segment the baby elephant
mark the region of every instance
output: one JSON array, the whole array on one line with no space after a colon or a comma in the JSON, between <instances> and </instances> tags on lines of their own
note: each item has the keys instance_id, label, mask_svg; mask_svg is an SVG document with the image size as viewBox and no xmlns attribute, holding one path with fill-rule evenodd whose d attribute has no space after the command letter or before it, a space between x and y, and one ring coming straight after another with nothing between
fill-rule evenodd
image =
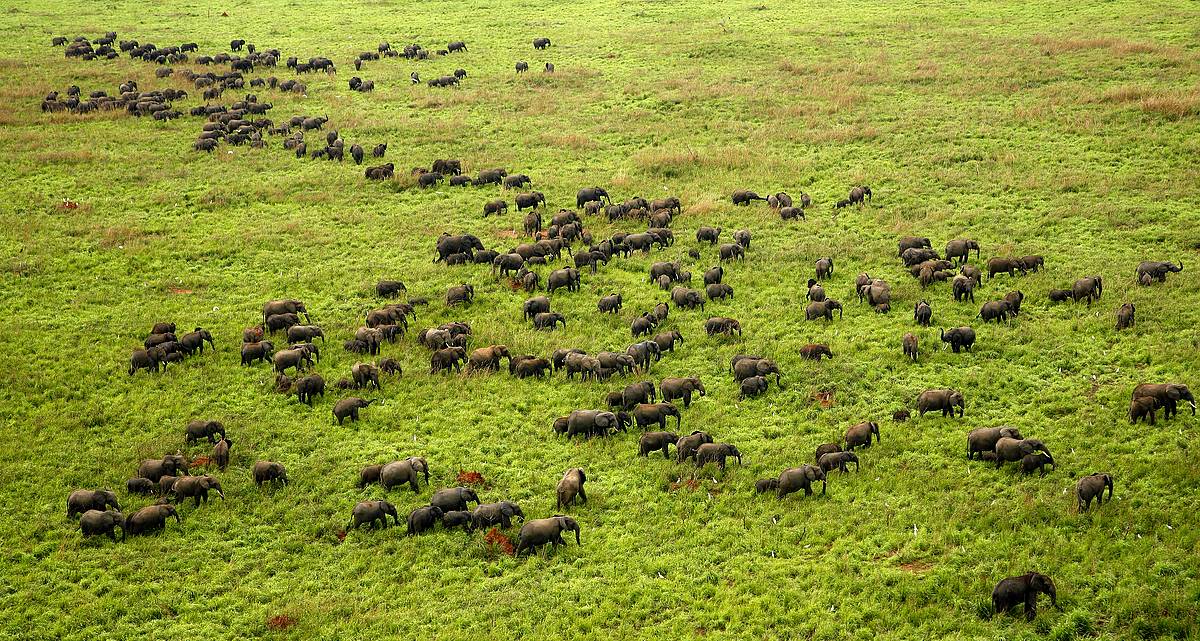
<instances>
[{"instance_id":1,"label":"baby elephant","mask_svg":"<svg viewBox=\"0 0 1200 641\"><path fill-rule=\"evenodd\" d=\"M119 511L105 511L92 509L85 512L80 519L80 526L83 536L106 535L112 540L116 541L114 528L121 528L122 532L121 540L124 541L126 537L125 518Z\"/></svg>"},{"instance_id":2,"label":"baby elephant","mask_svg":"<svg viewBox=\"0 0 1200 641\"><path fill-rule=\"evenodd\" d=\"M734 445L727 443L706 443L699 446L696 451L696 464L697 468L703 468L707 463L715 462L722 471L726 468L726 461L727 457L736 457L740 466L742 463L742 456L739 450Z\"/></svg>"},{"instance_id":3,"label":"baby elephant","mask_svg":"<svg viewBox=\"0 0 1200 641\"><path fill-rule=\"evenodd\" d=\"M1093 498L1097 500L1098 505L1102 505L1104 500L1104 489L1108 487L1108 497L1111 502L1113 489L1113 481L1111 475L1104 473L1094 473L1080 479L1077 484L1077 499L1079 511L1087 511Z\"/></svg>"},{"instance_id":4,"label":"baby elephant","mask_svg":"<svg viewBox=\"0 0 1200 641\"><path fill-rule=\"evenodd\" d=\"M569 507L578 496L581 503L586 503L588 499L583 486L587 479L583 468L570 468L564 475L558 484L556 491L557 497L556 508L563 509Z\"/></svg>"},{"instance_id":5,"label":"baby elephant","mask_svg":"<svg viewBox=\"0 0 1200 641\"><path fill-rule=\"evenodd\" d=\"M1147 417L1150 425L1155 425L1156 421L1156 411L1159 405L1158 400L1154 397L1147 396L1133 399L1131 403L1129 411L1130 423L1135 424L1140 420L1147 421Z\"/></svg>"},{"instance_id":6,"label":"baby elephant","mask_svg":"<svg viewBox=\"0 0 1200 641\"><path fill-rule=\"evenodd\" d=\"M414 536L426 531L432 530L438 522L442 520L444 513L440 507L434 506L426 506L415 509L411 512L407 521L407 535Z\"/></svg>"},{"instance_id":7,"label":"baby elephant","mask_svg":"<svg viewBox=\"0 0 1200 641\"><path fill-rule=\"evenodd\" d=\"M474 525L471 512L465 511L452 510L443 513L442 524L444 529L461 528L466 533L471 534L474 530Z\"/></svg>"},{"instance_id":8,"label":"baby elephant","mask_svg":"<svg viewBox=\"0 0 1200 641\"><path fill-rule=\"evenodd\" d=\"M1047 474L1045 467L1048 463L1053 469L1057 469L1055 463L1041 451L1026 455L1020 460L1020 469L1023 474L1027 475L1031 474L1035 471L1039 471L1041 477Z\"/></svg>"},{"instance_id":9,"label":"baby elephant","mask_svg":"<svg viewBox=\"0 0 1200 641\"><path fill-rule=\"evenodd\" d=\"M1053 581L1047 576L1035 572L1031 572L1022 576L1005 578L997 584L992 595L993 606L996 613L1006 613L1015 608L1017 604L1024 602L1025 618L1032 621L1036 615L1036 602L1038 594L1043 592L1050 596L1051 602L1056 608L1060 609L1056 601L1056 591Z\"/></svg>"}]
</instances>

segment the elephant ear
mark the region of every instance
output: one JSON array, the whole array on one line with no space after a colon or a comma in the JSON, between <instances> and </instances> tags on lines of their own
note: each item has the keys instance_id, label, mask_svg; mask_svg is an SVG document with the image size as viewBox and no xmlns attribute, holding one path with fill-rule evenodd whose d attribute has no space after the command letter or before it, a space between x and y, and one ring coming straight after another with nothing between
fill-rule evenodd
<instances>
[{"instance_id":1,"label":"elephant ear","mask_svg":"<svg viewBox=\"0 0 1200 641\"><path fill-rule=\"evenodd\" d=\"M1181 397L1181 393L1178 386L1172 385L1167 388L1167 397L1173 400L1179 400Z\"/></svg>"}]
</instances>

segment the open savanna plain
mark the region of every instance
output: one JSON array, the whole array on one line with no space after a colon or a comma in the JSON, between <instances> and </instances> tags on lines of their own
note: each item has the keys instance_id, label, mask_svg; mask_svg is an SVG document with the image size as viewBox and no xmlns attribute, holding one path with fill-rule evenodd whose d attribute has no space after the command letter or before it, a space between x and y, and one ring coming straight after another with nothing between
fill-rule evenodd
<instances>
[{"instance_id":1,"label":"open savanna plain","mask_svg":"<svg viewBox=\"0 0 1200 641\"><path fill-rule=\"evenodd\" d=\"M15 0L0 11L0 635L6 639L1197 638L1200 599L1200 468L1196 419L1185 404L1176 418L1130 425L1129 398L1138 382L1200 383L1200 8L1189 2L229 2L77 3ZM466 172L499 166L529 175L550 212L573 207L577 188L605 186L616 201L678 195L677 243L616 260L551 297L567 326L535 332L520 316L525 294L481 265L432 263L441 232L475 234L501 252L524 241L512 194L497 186L418 189L408 168L459 158ZM155 78L156 64L129 59L83 61L49 45L55 35L199 44L198 56L227 52L234 37L287 56L329 56L338 73L305 75L306 96L246 87L219 99L224 105L252 92L274 105L266 117L327 116L346 142L363 144L370 163L395 162L397 177L366 181L362 166L297 158L271 135L264 149L223 144L212 154L192 150L203 119L186 114L204 101L182 71L228 71L228 66L174 65L174 78ZM653 260L680 260L698 279L718 252L693 236L701 225L754 234L744 262L727 263L734 300L709 302L703 312L672 308L661 329L679 329L685 340L650 373L592 383L499 374L430 374L419 329L458 319L473 326L472 347L506 343L514 353L625 350L631 319L669 297L646 279ZM367 312L384 304L373 286L382 277L426 298L411 332L382 351L405 366L401 377L384 377L381 392L331 390L311 408L276 392L269 365L238 366L242 330L260 321L263 301L299 298L330 338L315 369L331 383L369 359L343 350ZM588 472L588 503L571 507L583 541L512 558L480 533L435 531L412 539L401 528L345 530L356 501L388 497L405 516L463 471L479 471L483 501L517 501L530 519L555 514L554 486L568 467ZM208 456L208 444L185 446L183 426L194 417L221 420L234 442L224 494L204 506L181 505L182 522L154 536L85 539L64 510L74 488L113 487L126 514L154 500L124 492L140 461L178 451ZM568 440L551 430L553 420L574 410L603 407L605 394L636 380L697 376L709 393L682 411L682 429L736 444L743 463L697 471L691 464L637 456L638 429L606 439ZM955 303L947 282L923 290L896 257L900 236L928 236L939 252L949 238L972 237L991 256L1045 255L1045 270L984 280L974 303ZM861 472L831 473L826 496L754 494L754 481L811 461L816 447L863 420L880 423L881 441L861 452ZM137 79L140 91L178 87L180 119L161 122L120 112L42 113L44 95L76 85L117 95L117 84ZM1043 441L1058 467L1043 477L966 459L966 432L1007 424ZM129 356L158 320L211 330L217 347L162 372L128 374ZM1059 610L990 617L990 592L1000 578L1036 570L1057 582ZM358 469L373 463L424 455L431 465L431 486L409 489L357 488ZM739 352L776 358L785 374L765 395L743 401L729 371L729 359ZM804 321L806 283L816 259L831 256L826 291L846 304L844 319ZM763 203L734 208L732 190L813 196L806 220L786 221ZM350 62L382 41L438 49L457 39L469 51L431 59ZM1080 514L1073 498L1078 477L1103 470L1115 478L1115 500ZM966 396L965 417L915 416L921 390L953 386ZM1104 297L1091 305L1048 302L1047 291L1101 274ZM891 314L858 303L853 280L861 271L894 287ZM1020 289L1026 296L1019 318L995 325L976 318L981 303ZM349 393L379 399L358 422L335 426L331 407ZM1182 261L1166 282L1141 288L1133 276L1139 260ZM979 333L971 353L941 350L937 329L971 325ZM249 471L257 459L283 462L291 483L259 489ZM645 224L586 217L596 241ZM438 89L408 81L417 70L423 79L468 70L460 88ZM709 316L741 320L744 335L705 336ZM475 303L447 308L448 286L471 282ZM869 184L873 201L835 211L850 187ZM1114 330L1114 312L1125 301L1137 305L1137 326ZM933 305L933 326L918 329L910 310L923 297ZM904 359L899 343L907 331L921 339L918 362ZM836 357L803 361L798 349L827 343ZM600 315L598 297L619 292L620 314ZM481 217L482 203L503 196L507 215ZM347 90L352 74L375 82L373 94ZM244 75L294 78L282 65ZM386 158L370 159L370 147L388 142Z\"/></svg>"}]
</instances>

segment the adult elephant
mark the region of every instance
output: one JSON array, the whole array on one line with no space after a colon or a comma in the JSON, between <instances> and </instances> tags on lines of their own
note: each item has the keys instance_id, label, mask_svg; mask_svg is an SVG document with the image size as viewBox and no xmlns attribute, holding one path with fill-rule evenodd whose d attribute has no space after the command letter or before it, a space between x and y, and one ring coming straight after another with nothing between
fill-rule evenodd
<instances>
[{"instance_id":1,"label":"adult elephant","mask_svg":"<svg viewBox=\"0 0 1200 641\"><path fill-rule=\"evenodd\" d=\"M1023 438L1017 428L1004 426L995 428L981 428L973 430L968 434L968 460L972 460L977 452L982 460L984 452L994 452L996 443L1002 438L1009 438L1019 440Z\"/></svg>"},{"instance_id":2,"label":"adult elephant","mask_svg":"<svg viewBox=\"0 0 1200 641\"><path fill-rule=\"evenodd\" d=\"M716 463L719 469L724 470L726 466L726 462L727 458L732 457L737 459L740 466L742 463L742 455L736 446L728 443L707 443L699 446L696 451L695 461L697 468L701 468L710 463Z\"/></svg>"},{"instance_id":3,"label":"adult elephant","mask_svg":"<svg viewBox=\"0 0 1200 641\"><path fill-rule=\"evenodd\" d=\"M676 433L661 431L645 432L639 439L639 456L648 456L650 452L661 450L665 458L669 458L669 447L677 442L680 439Z\"/></svg>"},{"instance_id":4,"label":"adult elephant","mask_svg":"<svg viewBox=\"0 0 1200 641\"><path fill-rule=\"evenodd\" d=\"M583 208L586 203L592 201L596 201L602 204L611 204L611 199L608 193L605 189L598 187L580 189L577 193L577 208Z\"/></svg>"},{"instance_id":5,"label":"adult elephant","mask_svg":"<svg viewBox=\"0 0 1200 641\"><path fill-rule=\"evenodd\" d=\"M873 434L875 442L879 442L880 438L879 428L877 422L864 422L848 428L844 436L844 439L846 451L851 451L857 447L863 447L870 448Z\"/></svg>"},{"instance_id":6,"label":"adult elephant","mask_svg":"<svg viewBox=\"0 0 1200 641\"><path fill-rule=\"evenodd\" d=\"M476 528L485 528L498 525L506 529L511 527L514 516L524 522L525 517L521 508L515 503L508 501L500 501L502 502L479 505L472 513L472 520Z\"/></svg>"},{"instance_id":7,"label":"adult elephant","mask_svg":"<svg viewBox=\"0 0 1200 641\"><path fill-rule=\"evenodd\" d=\"M714 442L712 437L708 433L701 431L694 431L690 434L680 438L675 442L677 463L681 463L690 458L694 458L696 453L700 446Z\"/></svg>"},{"instance_id":8,"label":"adult elephant","mask_svg":"<svg viewBox=\"0 0 1200 641\"><path fill-rule=\"evenodd\" d=\"M999 273L1006 273L1013 277L1019 271L1023 276L1028 272L1023 261L1019 258L1007 257L993 257L987 262L988 278L990 279L995 275Z\"/></svg>"},{"instance_id":9,"label":"adult elephant","mask_svg":"<svg viewBox=\"0 0 1200 641\"><path fill-rule=\"evenodd\" d=\"M732 336L735 331L740 338L742 335L742 329L739 321L726 317L713 317L706 320L704 325L707 336L714 336L720 334L728 336Z\"/></svg>"},{"instance_id":10,"label":"adult elephant","mask_svg":"<svg viewBox=\"0 0 1200 641\"><path fill-rule=\"evenodd\" d=\"M181 523L181 518L173 505L157 504L142 508L127 518L123 529L124 533L135 535L165 529L166 522L169 517L174 516Z\"/></svg>"},{"instance_id":11,"label":"adult elephant","mask_svg":"<svg viewBox=\"0 0 1200 641\"><path fill-rule=\"evenodd\" d=\"M638 427L643 428L656 423L662 431L666 429L668 418L672 416L676 418L677 424L677 430L680 426L681 418L679 410L671 403L664 402L660 403L638 403L633 410L633 417Z\"/></svg>"},{"instance_id":12,"label":"adult elephant","mask_svg":"<svg viewBox=\"0 0 1200 641\"><path fill-rule=\"evenodd\" d=\"M556 509L565 509L574 503L577 497L581 503L586 503L588 499L583 486L587 479L583 469L576 467L566 471L556 488Z\"/></svg>"},{"instance_id":13,"label":"adult elephant","mask_svg":"<svg viewBox=\"0 0 1200 641\"><path fill-rule=\"evenodd\" d=\"M1104 473L1094 473L1080 479L1077 483L1076 493L1077 497L1077 506L1080 512L1087 511L1093 498L1097 499L1098 505L1102 505L1104 500L1104 488L1108 488L1108 498L1111 502L1113 489L1113 481L1111 475Z\"/></svg>"},{"instance_id":14,"label":"adult elephant","mask_svg":"<svg viewBox=\"0 0 1200 641\"><path fill-rule=\"evenodd\" d=\"M352 512L352 520L346 525L347 530L360 528L363 524L368 524L373 528L377 521L382 529L387 527L387 516L392 516L395 526L400 524L397 511L394 505L387 501L378 500L376 501L364 501L357 503Z\"/></svg>"},{"instance_id":15,"label":"adult elephant","mask_svg":"<svg viewBox=\"0 0 1200 641\"><path fill-rule=\"evenodd\" d=\"M617 415L612 412L600 410L575 410L568 416L567 429L566 433L569 438L579 434L589 438L594 435L607 435L623 427Z\"/></svg>"},{"instance_id":16,"label":"adult elephant","mask_svg":"<svg viewBox=\"0 0 1200 641\"><path fill-rule=\"evenodd\" d=\"M780 386L780 379L782 375L777 362L771 359L761 358L742 358L733 363L734 380L740 383L744 379L754 376L761 376L765 377L773 374L776 380L776 384Z\"/></svg>"},{"instance_id":17,"label":"adult elephant","mask_svg":"<svg viewBox=\"0 0 1200 641\"><path fill-rule=\"evenodd\" d=\"M222 423L218 421L197 419L189 422L185 428L185 435L186 443L190 445L202 439L207 439L211 445L216 442L216 435L220 435L223 439L226 435L225 429Z\"/></svg>"},{"instance_id":18,"label":"adult elephant","mask_svg":"<svg viewBox=\"0 0 1200 641\"><path fill-rule=\"evenodd\" d=\"M1074 302L1078 302L1082 299L1086 299L1089 307L1093 299L1100 300L1103 290L1102 277L1098 276L1085 277L1076 280L1072 287L1071 294Z\"/></svg>"},{"instance_id":19,"label":"adult elephant","mask_svg":"<svg viewBox=\"0 0 1200 641\"><path fill-rule=\"evenodd\" d=\"M80 526L83 536L108 535L115 543L116 539L114 529L121 528L122 532L121 540L124 541L126 537L125 518L120 512L97 510L92 509L85 512L80 519Z\"/></svg>"},{"instance_id":20,"label":"adult elephant","mask_svg":"<svg viewBox=\"0 0 1200 641\"><path fill-rule=\"evenodd\" d=\"M706 395L706 391L700 379L692 377L693 378L667 378L662 380L660 386L662 397L665 402L670 402L682 398L684 403L685 408L690 407L693 393L698 393L702 397Z\"/></svg>"},{"instance_id":21,"label":"adult elephant","mask_svg":"<svg viewBox=\"0 0 1200 641\"><path fill-rule=\"evenodd\" d=\"M903 256L905 250L909 249L932 248L931 239L924 237L909 237L901 237L898 243L898 256Z\"/></svg>"},{"instance_id":22,"label":"adult elephant","mask_svg":"<svg viewBox=\"0 0 1200 641\"><path fill-rule=\"evenodd\" d=\"M1157 400L1158 404L1164 411L1164 420L1170 420L1177 412L1177 405L1179 401L1186 401L1190 406L1194 417L1196 413L1196 403L1193 395L1187 385L1171 383L1159 384L1141 383L1134 388L1132 398L1135 399L1147 397L1151 397Z\"/></svg>"},{"instance_id":23,"label":"adult elephant","mask_svg":"<svg viewBox=\"0 0 1200 641\"><path fill-rule=\"evenodd\" d=\"M264 324L270 316L281 314L303 314L307 322L311 322L305 305L302 301L294 299L269 300L262 308Z\"/></svg>"},{"instance_id":24,"label":"adult elephant","mask_svg":"<svg viewBox=\"0 0 1200 641\"><path fill-rule=\"evenodd\" d=\"M1042 441L1035 439L1019 439L1003 437L997 440L995 448L996 468L999 469L1005 462L1018 461L1029 455L1039 452L1044 453L1049 463L1053 464L1054 460L1051 454Z\"/></svg>"},{"instance_id":25,"label":"adult elephant","mask_svg":"<svg viewBox=\"0 0 1200 641\"><path fill-rule=\"evenodd\" d=\"M444 511L464 511L469 509L469 502L475 502L478 506L481 502L477 494L472 488L467 487L442 488L433 494L429 505L440 508Z\"/></svg>"},{"instance_id":26,"label":"adult elephant","mask_svg":"<svg viewBox=\"0 0 1200 641\"><path fill-rule=\"evenodd\" d=\"M380 484L386 491L395 486L407 483L414 492L419 492L418 480L420 475L420 465L409 459L389 463L380 470Z\"/></svg>"},{"instance_id":27,"label":"adult elephant","mask_svg":"<svg viewBox=\"0 0 1200 641\"><path fill-rule=\"evenodd\" d=\"M565 531L574 531L578 545L580 545L580 528L575 519L567 516L558 515L548 518L531 520L523 524L518 535L519 541L515 553L519 555L526 550L533 550L548 543L555 547L566 544L561 535Z\"/></svg>"},{"instance_id":28,"label":"adult elephant","mask_svg":"<svg viewBox=\"0 0 1200 641\"><path fill-rule=\"evenodd\" d=\"M950 344L953 352L958 353L963 348L970 352L976 337L974 329L967 326L955 328L948 331L943 328L940 331L940 337L943 342Z\"/></svg>"},{"instance_id":29,"label":"adult elephant","mask_svg":"<svg viewBox=\"0 0 1200 641\"><path fill-rule=\"evenodd\" d=\"M1056 588L1051 578L1035 572L1031 572L1021 576L1005 578L996 585L992 594L993 609L997 614L1006 613L1012 610L1019 604L1024 603L1025 618L1031 622L1035 617L1037 597L1039 593L1044 593L1049 596L1054 607L1061 610L1056 602Z\"/></svg>"},{"instance_id":30,"label":"adult elephant","mask_svg":"<svg viewBox=\"0 0 1200 641\"><path fill-rule=\"evenodd\" d=\"M512 357L506 345L494 345L488 347L475 349L470 355L468 359L468 370L484 370L499 371L500 367L500 361L503 357L511 360Z\"/></svg>"},{"instance_id":31,"label":"adult elephant","mask_svg":"<svg viewBox=\"0 0 1200 641\"><path fill-rule=\"evenodd\" d=\"M1168 261L1143 261L1138 266L1136 270L1137 278L1139 283L1144 283L1151 280L1156 280L1159 282L1165 282L1168 273L1177 273L1182 271L1183 267L1182 261L1175 265Z\"/></svg>"},{"instance_id":32,"label":"adult elephant","mask_svg":"<svg viewBox=\"0 0 1200 641\"><path fill-rule=\"evenodd\" d=\"M642 381L626 386L620 394L622 409L629 410L633 409L638 405L644 403L652 403L656 401L655 385L650 381Z\"/></svg>"},{"instance_id":33,"label":"adult elephant","mask_svg":"<svg viewBox=\"0 0 1200 641\"><path fill-rule=\"evenodd\" d=\"M117 497L113 491L106 489L102 490L75 490L68 496L68 507L67 512L69 518L92 510L104 511L110 505L116 510L120 510Z\"/></svg>"},{"instance_id":34,"label":"adult elephant","mask_svg":"<svg viewBox=\"0 0 1200 641\"><path fill-rule=\"evenodd\" d=\"M527 193L523 193L516 195L514 199L517 206L517 210L521 211L525 209L535 209L540 205L545 207L545 196L540 192L534 191Z\"/></svg>"},{"instance_id":35,"label":"adult elephant","mask_svg":"<svg viewBox=\"0 0 1200 641\"><path fill-rule=\"evenodd\" d=\"M755 200L766 201L767 197L760 197L756 192L745 190L737 190L733 192L731 199L734 205L748 205Z\"/></svg>"},{"instance_id":36,"label":"adult elephant","mask_svg":"<svg viewBox=\"0 0 1200 641\"><path fill-rule=\"evenodd\" d=\"M137 476L157 483L162 476L169 475L173 476L182 474L186 475L189 467L183 455L165 455L161 460L150 459L141 461L138 469Z\"/></svg>"},{"instance_id":37,"label":"adult elephant","mask_svg":"<svg viewBox=\"0 0 1200 641\"><path fill-rule=\"evenodd\" d=\"M776 490L777 498L782 499L788 494L803 490L806 496L813 496L812 484L819 480L822 484L822 495L826 495L827 487L826 474L818 466L807 464L798 467L785 469L770 487Z\"/></svg>"},{"instance_id":38,"label":"adult elephant","mask_svg":"<svg viewBox=\"0 0 1200 641\"><path fill-rule=\"evenodd\" d=\"M977 260L980 256L980 246L977 241L969 239L955 239L948 242L945 251L945 256L947 260L955 260L959 262L966 262L969 258L969 252L974 249L977 254Z\"/></svg>"},{"instance_id":39,"label":"adult elephant","mask_svg":"<svg viewBox=\"0 0 1200 641\"><path fill-rule=\"evenodd\" d=\"M928 412L941 410L943 416L954 416L954 407L958 407L959 417L963 416L965 409L965 399L961 392L951 389L933 389L924 391L918 396L917 403L919 412L922 417Z\"/></svg>"}]
</instances>

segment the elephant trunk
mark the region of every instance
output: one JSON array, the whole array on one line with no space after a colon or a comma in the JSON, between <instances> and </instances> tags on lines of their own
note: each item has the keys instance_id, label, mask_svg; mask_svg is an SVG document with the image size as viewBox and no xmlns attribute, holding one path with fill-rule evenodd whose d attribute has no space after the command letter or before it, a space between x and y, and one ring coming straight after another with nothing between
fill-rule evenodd
<instances>
[{"instance_id":1,"label":"elephant trunk","mask_svg":"<svg viewBox=\"0 0 1200 641\"><path fill-rule=\"evenodd\" d=\"M577 544L577 545L581 545L580 530L579 526L575 525L572 529L574 530L576 536Z\"/></svg>"},{"instance_id":2,"label":"elephant trunk","mask_svg":"<svg viewBox=\"0 0 1200 641\"><path fill-rule=\"evenodd\" d=\"M1171 271L1180 272L1183 270L1183 265L1182 260L1180 260L1177 268Z\"/></svg>"},{"instance_id":3,"label":"elephant trunk","mask_svg":"<svg viewBox=\"0 0 1200 641\"><path fill-rule=\"evenodd\" d=\"M822 490L821 494L824 495L826 494L827 484L826 480L822 478Z\"/></svg>"}]
</instances>

